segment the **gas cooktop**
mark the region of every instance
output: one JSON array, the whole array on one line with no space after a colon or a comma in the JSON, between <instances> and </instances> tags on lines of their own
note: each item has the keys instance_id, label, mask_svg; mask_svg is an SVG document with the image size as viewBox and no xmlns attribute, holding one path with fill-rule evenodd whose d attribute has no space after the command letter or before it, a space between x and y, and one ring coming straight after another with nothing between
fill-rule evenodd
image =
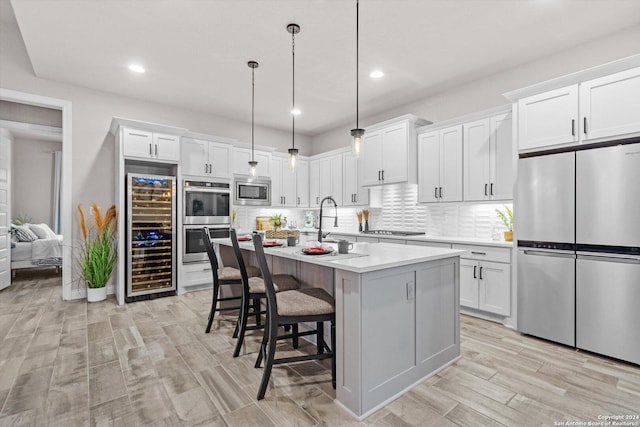
<instances>
[{"instance_id":1,"label":"gas cooktop","mask_svg":"<svg viewBox=\"0 0 640 427\"><path fill-rule=\"evenodd\" d=\"M423 235L427 234L425 232L407 231L402 231L382 230L366 230L368 231L363 231L364 234L387 235L404 236L412 236Z\"/></svg>"}]
</instances>

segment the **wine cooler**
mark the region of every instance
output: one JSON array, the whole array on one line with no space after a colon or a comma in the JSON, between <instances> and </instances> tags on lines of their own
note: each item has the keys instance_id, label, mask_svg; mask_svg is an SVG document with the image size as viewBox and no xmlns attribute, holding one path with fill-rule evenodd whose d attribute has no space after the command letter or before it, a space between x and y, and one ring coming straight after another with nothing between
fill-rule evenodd
<instances>
[{"instance_id":1,"label":"wine cooler","mask_svg":"<svg viewBox=\"0 0 640 427\"><path fill-rule=\"evenodd\" d=\"M175 294L176 286L176 178L168 176L144 175L128 173L127 178L127 249L128 254L127 265L127 289L125 301L130 302Z\"/></svg>"}]
</instances>

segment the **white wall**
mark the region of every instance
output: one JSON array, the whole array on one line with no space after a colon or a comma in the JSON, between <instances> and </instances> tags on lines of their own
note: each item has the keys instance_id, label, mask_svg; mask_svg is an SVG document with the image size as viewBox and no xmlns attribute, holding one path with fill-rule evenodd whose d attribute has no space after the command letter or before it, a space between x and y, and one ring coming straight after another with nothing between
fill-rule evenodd
<instances>
[{"instance_id":1,"label":"white wall","mask_svg":"<svg viewBox=\"0 0 640 427\"><path fill-rule=\"evenodd\" d=\"M33 223L46 223L52 226L52 197L53 187L54 151L59 151L63 148L60 142L45 141L20 138L14 138L12 154L13 159L12 166L13 198L11 218L15 218L19 214L25 214L32 218Z\"/></svg>"},{"instance_id":2,"label":"white wall","mask_svg":"<svg viewBox=\"0 0 640 427\"><path fill-rule=\"evenodd\" d=\"M410 113L435 123L444 120L494 107L508 104L508 100L501 94L517 89L596 66L632 55L640 53L640 26L636 26L606 37L545 58L507 70L462 86L458 86L413 103L394 108L376 116L361 118L360 125L365 128L369 125L405 114ZM349 131L353 126L354 122L347 122L341 126L312 138L312 150L315 154L350 145Z\"/></svg>"}]
</instances>

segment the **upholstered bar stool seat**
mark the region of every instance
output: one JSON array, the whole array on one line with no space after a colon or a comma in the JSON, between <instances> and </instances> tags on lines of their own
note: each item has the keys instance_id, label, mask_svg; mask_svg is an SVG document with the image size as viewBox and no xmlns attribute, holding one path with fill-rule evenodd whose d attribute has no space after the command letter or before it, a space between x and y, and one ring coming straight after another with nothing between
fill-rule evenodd
<instances>
[{"instance_id":1,"label":"upholstered bar stool seat","mask_svg":"<svg viewBox=\"0 0 640 427\"><path fill-rule=\"evenodd\" d=\"M335 313L335 301L333 297L328 294L325 290L318 288L308 288L299 290L280 292L276 294L279 316L306 316L330 314Z\"/></svg>"},{"instance_id":2,"label":"upholstered bar stool seat","mask_svg":"<svg viewBox=\"0 0 640 427\"><path fill-rule=\"evenodd\" d=\"M242 279L240 270L232 267L222 267L217 270L218 276L219 281L241 281ZM251 278L261 275L260 274L259 268L249 266L246 267L247 271L247 276Z\"/></svg>"}]
</instances>

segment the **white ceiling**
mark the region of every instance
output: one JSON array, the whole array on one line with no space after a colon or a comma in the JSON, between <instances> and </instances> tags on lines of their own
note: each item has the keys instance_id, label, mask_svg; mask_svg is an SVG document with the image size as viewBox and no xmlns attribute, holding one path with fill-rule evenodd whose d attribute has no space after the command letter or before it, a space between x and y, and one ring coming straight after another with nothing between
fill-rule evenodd
<instances>
[{"instance_id":1,"label":"white ceiling","mask_svg":"<svg viewBox=\"0 0 640 427\"><path fill-rule=\"evenodd\" d=\"M245 121L250 120L251 73L245 62L256 59L261 65L256 71L256 123L288 131L291 126L291 37L285 25L294 21L303 28L296 38L296 101L303 114L296 118L296 131L312 135L355 121L355 0L141 0L135 1L113 0L10 0L36 76ZM640 0L360 0L360 116L374 115L441 91L555 53L640 23ZM148 68L145 75L133 75L126 66L134 60ZM385 77L374 81L367 76L375 66L385 71Z\"/></svg>"}]
</instances>

